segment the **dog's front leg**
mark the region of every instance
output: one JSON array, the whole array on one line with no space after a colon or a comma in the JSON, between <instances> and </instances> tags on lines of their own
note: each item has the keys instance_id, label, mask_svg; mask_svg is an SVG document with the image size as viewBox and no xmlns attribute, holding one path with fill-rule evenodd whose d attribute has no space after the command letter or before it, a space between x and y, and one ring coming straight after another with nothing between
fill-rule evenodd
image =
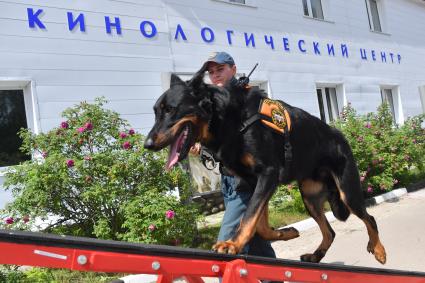
<instances>
[{"instance_id":1,"label":"dog's front leg","mask_svg":"<svg viewBox=\"0 0 425 283\"><path fill-rule=\"evenodd\" d=\"M261 217L264 210L271 196L274 192L277 186L278 174L277 170L273 167L269 167L264 169L259 177L253 194L248 204L247 209L242 219L239 227L236 233L231 239L224 242L218 242L213 246L213 250L221 253L236 254L240 252L246 244L253 236L256 231L257 223Z\"/></svg>"}]
</instances>

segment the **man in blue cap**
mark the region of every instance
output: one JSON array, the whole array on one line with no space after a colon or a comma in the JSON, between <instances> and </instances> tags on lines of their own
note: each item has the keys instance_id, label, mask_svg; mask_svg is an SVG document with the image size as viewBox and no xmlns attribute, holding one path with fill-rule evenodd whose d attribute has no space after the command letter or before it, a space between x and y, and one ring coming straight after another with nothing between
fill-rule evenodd
<instances>
[{"instance_id":1,"label":"man in blue cap","mask_svg":"<svg viewBox=\"0 0 425 283\"><path fill-rule=\"evenodd\" d=\"M241 183L241 179L230 174L224 167L220 167L221 177L221 187L223 195L225 207L225 212L220 229L218 237L218 241L225 241L232 238L239 226L241 219L246 211L248 203L252 196L253 191L241 190L236 190ZM232 57L227 52L215 52L209 56L203 67L208 73L210 79L213 84L219 86L235 86L239 81L235 78L236 72L236 66ZM248 244L243 248L243 253L251 255L276 258L275 252L271 246L270 242L263 239L256 233ZM199 154L201 145L197 144L191 149L191 153Z\"/></svg>"}]
</instances>

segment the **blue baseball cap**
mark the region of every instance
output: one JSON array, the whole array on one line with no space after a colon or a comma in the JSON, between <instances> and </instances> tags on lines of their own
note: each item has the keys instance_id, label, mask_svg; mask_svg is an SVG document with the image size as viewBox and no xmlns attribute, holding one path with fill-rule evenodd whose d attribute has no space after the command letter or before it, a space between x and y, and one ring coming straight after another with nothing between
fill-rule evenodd
<instances>
[{"instance_id":1,"label":"blue baseball cap","mask_svg":"<svg viewBox=\"0 0 425 283\"><path fill-rule=\"evenodd\" d=\"M211 54L210 55L204 65L205 66L210 62L214 62L218 64L227 64L231 66L235 65L234 59L228 53L224 52L215 52Z\"/></svg>"}]
</instances>

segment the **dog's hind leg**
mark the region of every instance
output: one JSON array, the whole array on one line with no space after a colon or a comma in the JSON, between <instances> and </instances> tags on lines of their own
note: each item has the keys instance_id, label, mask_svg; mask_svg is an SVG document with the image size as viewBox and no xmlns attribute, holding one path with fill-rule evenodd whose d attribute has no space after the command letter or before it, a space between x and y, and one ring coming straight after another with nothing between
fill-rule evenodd
<instances>
[{"instance_id":1,"label":"dog's hind leg","mask_svg":"<svg viewBox=\"0 0 425 283\"><path fill-rule=\"evenodd\" d=\"M311 216L318 224L322 234L323 238L321 243L317 249L311 254L305 254L301 256L301 261L312 262L317 263L325 256L327 251L331 245L335 237L335 233L328 222L324 213L324 203L327 198L327 193L322 182L315 181L311 180L305 180L300 183L300 188L304 203L307 210Z\"/></svg>"},{"instance_id":2,"label":"dog's hind leg","mask_svg":"<svg viewBox=\"0 0 425 283\"><path fill-rule=\"evenodd\" d=\"M346 168L342 177L338 178L335 174L332 174L340 194L342 200L352 213L361 219L365 223L369 237L369 241L367 247L367 251L375 255L376 260L383 264L386 262L386 252L384 247L380 241L376 222L373 216L372 216L367 212L364 199L362 193L357 168L355 166L351 168Z\"/></svg>"},{"instance_id":3,"label":"dog's hind leg","mask_svg":"<svg viewBox=\"0 0 425 283\"><path fill-rule=\"evenodd\" d=\"M269 225L268 210L268 205L266 205L260 218L257 224L257 233L264 239L270 241L282 240L286 241L295 238L299 237L299 231L293 227L285 228L277 230L272 229Z\"/></svg>"}]
</instances>

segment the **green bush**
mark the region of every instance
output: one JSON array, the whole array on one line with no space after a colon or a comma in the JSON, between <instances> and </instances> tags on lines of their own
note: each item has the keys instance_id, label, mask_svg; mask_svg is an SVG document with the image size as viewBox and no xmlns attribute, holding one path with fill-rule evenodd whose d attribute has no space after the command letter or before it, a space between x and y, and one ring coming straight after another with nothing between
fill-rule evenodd
<instances>
[{"instance_id":1,"label":"green bush","mask_svg":"<svg viewBox=\"0 0 425 283\"><path fill-rule=\"evenodd\" d=\"M74 282L84 282L97 283L110 282L115 279L125 276L125 274L112 274L104 273L86 272L74 271L63 269L32 268L23 270L16 266L0 266L0 283L51 283Z\"/></svg>"},{"instance_id":2,"label":"green bush","mask_svg":"<svg viewBox=\"0 0 425 283\"><path fill-rule=\"evenodd\" d=\"M278 187L275 193L270 200L270 205L272 210L284 213L290 213L305 214L306 210L297 184L290 184L288 185L282 185Z\"/></svg>"},{"instance_id":3,"label":"green bush","mask_svg":"<svg viewBox=\"0 0 425 283\"><path fill-rule=\"evenodd\" d=\"M383 104L379 107L377 112L359 116L350 105L344 108L340 118L332 125L341 130L351 147L360 172L362 185L365 195L371 196L386 191L391 190L395 187L408 185L425 177L425 130L422 126L425 119L425 114L409 118L402 126L394 125L391 113L387 104ZM274 211L302 213L306 213L297 185L292 184L279 187L269 202Z\"/></svg>"},{"instance_id":4,"label":"green bush","mask_svg":"<svg viewBox=\"0 0 425 283\"><path fill-rule=\"evenodd\" d=\"M425 130L421 127L425 119L425 115L421 115L410 118L402 125L394 125L391 113L387 104L382 104L376 113L370 113L359 117L350 105L343 110L341 118L335 122L335 126L342 131L350 144L360 172L362 185L365 192L369 194L377 194L382 191L392 190L396 186L407 185L414 180L411 176L416 174L419 178L424 176L425 162Z\"/></svg>"},{"instance_id":5,"label":"green bush","mask_svg":"<svg viewBox=\"0 0 425 283\"><path fill-rule=\"evenodd\" d=\"M82 103L63 112L64 120L60 126L46 133L35 135L27 130L21 130L20 135L23 140L22 151L33 156L33 160L25 162L10 169L6 175L5 187L13 192L15 199L0 215L4 220L0 227L19 229L27 229L34 224L34 219L41 218L54 221L43 231L70 235L96 237L106 239L140 241L147 243L190 245L196 230L196 219L199 214L193 205L188 203L189 191L189 179L186 172L178 168L165 172L165 152L154 153L143 149L143 137L137 133L115 112L101 108L106 102L98 98L94 104ZM169 193L176 188L180 189L180 201Z\"/></svg>"}]
</instances>

